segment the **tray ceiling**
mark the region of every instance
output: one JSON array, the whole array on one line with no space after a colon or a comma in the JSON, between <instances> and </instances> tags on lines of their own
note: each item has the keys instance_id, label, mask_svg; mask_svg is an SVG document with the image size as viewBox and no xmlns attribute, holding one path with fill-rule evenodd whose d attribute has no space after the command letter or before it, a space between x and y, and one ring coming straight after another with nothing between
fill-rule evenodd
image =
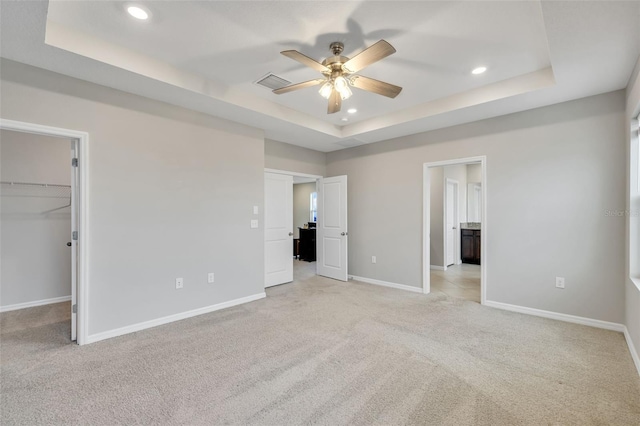
<instances>
[{"instance_id":1,"label":"tray ceiling","mask_svg":"<svg viewBox=\"0 0 640 426\"><path fill-rule=\"evenodd\" d=\"M286 1L136 2L152 12L148 21L137 21L126 14L124 2L50 1L2 3L2 56L83 79L220 116L264 129L267 137L324 151L329 151L623 88L640 51L640 4L633 2L501 2L467 1L427 2L369 1L325 2ZM352 97L344 103L342 113L326 115L326 101L317 92L317 87L278 96L254 82L269 72L294 83L317 78L319 74L279 54L280 50L295 49L320 61L329 55L328 45L335 40L344 43L346 56L352 56L382 38L397 48L397 53L363 70L361 74L404 87L397 99L390 99L355 89ZM479 76L470 73L477 66L487 66L487 71ZM356 114L347 114L347 108L358 108ZM30 37L19 39L20 33L26 31Z\"/></svg>"}]
</instances>

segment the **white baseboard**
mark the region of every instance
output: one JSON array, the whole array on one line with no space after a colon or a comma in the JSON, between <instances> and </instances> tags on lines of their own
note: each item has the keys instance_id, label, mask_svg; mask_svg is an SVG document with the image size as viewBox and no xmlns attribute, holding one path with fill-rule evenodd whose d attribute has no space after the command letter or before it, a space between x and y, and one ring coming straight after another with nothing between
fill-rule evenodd
<instances>
[{"instance_id":1,"label":"white baseboard","mask_svg":"<svg viewBox=\"0 0 640 426\"><path fill-rule=\"evenodd\" d=\"M430 269L433 270L437 270L444 271L446 270L445 267L436 265L430 265Z\"/></svg>"},{"instance_id":2,"label":"white baseboard","mask_svg":"<svg viewBox=\"0 0 640 426\"><path fill-rule=\"evenodd\" d=\"M111 338L143 330L196 316L235 306L261 299L266 297L266 293L262 292L257 294L201 308L148 321L143 322L120 328L87 336L87 343L92 343Z\"/></svg>"},{"instance_id":3,"label":"white baseboard","mask_svg":"<svg viewBox=\"0 0 640 426\"><path fill-rule=\"evenodd\" d=\"M560 313L532 308L492 301L485 301L484 305L490 307L515 312L541 317L567 322L590 326L598 328L622 332L627 328L622 324L604 321Z\"/></svg>"},{"instance_id":4,"label":"white baseboard","mask_svg":"<svg viewBox=\"0 0 640 426\"><path fill-rule=\"evenodd\" d=\"M419 293L423 292L422 288L415 287L406 285L389 282L368 278L356 276L349 276L351 279L365 283L388 287L393 288Z\"/></svg>"},{"instance_id":5,"label":"white baseboard","mask_svg":"<svg viewBox=\"0 0 640 426\"><path fill-rule=\"evenodd\" d=\"M640 375L640 358L629 333L627 327L625 327L624 332L625 339L628 345L629 349L631 355L639 375Z\"/></svg>"},{"instance_id":6,"label":"white baseboard","mask_svg":"<svg viewBox=\"0 0 640 426\"><path fill-rule=\"evenodd\" d=\"M5 312L34 307L63 302L71 301L71 296L63 296L54 298L40 300L15 304L12 305L0 306L0 312Z\"/></svg>"}]
</instances>

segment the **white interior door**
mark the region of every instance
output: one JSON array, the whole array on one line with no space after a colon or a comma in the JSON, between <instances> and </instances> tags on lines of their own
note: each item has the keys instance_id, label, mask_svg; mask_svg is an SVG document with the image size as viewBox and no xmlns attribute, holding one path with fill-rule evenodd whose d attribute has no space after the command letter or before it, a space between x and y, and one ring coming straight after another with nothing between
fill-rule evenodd
<instances>
[{"instance_id":1,"label":"white interior door","mask_svg":"<svg viewBox=\"0 0 640 426\"><path fill-rule=\"evenodd\" d=\"M265 234L265 287L268 287L292 281L293 277L293 177L291 176L269 173L265 173L265 206L264 210Z\"/></svg>"},{"instance_id":2,"label":"white interior door","mask_svg":"<svg viewBox=\"0 0 640 426\"><path fill-rule=\"evenodd\" d=\"M347 199L347 176L339 176L335 177L319 179L317 196L318 216L316 235L317 245L317 274L342 281L348 281L348 255Z\"/></svg>"},{"instance_id":3,"label":"white interior door","mask_svg":"<svg viewBox=\"0 0 640 426\"><path fill-rule=\"evenodd\" d=\"M71 143L71 214L71 294L72 298L71 305L71 340L76 342L77 338L77 270L78 264L77 260L78 246L77 234L78 230L77 198L78 176L77 160L78 156L78 142L74 139Z\"/></svg>"},{"instance_id":4,"label":"white interior door","mask_svg":"<svg viewBox=\"0 0 640 426\"><path fill-rule=\"evenodd\" d=\"M456 204L456 185L452 182L447 182L446 189L445 203L446 207L446 242L447 240L446 249L446 265L449 266L455 264L455 236L457 227L455 218L457 214L455 210Z\"/></svg>"}]
</instances>

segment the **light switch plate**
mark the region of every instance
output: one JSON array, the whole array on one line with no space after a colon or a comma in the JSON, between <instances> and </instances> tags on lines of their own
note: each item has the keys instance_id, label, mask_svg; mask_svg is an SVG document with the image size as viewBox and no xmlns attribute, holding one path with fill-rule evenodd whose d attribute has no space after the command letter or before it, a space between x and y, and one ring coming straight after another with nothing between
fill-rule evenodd
<instances>
[{"instance_id":1,"label":"light switch plate","mask_svg":"<svg viewBox=\"0 0 640 426\"><path fill-rule=\"evenodd\" d=\"M255 215L259 214L259 207L257 206L253 206L253 214Z\"/></svg>"},{"instance_id":2,"label":"light switch plate","mask_svg":"<svg viewBox=\"0 0 640 426\"><path fill-rule=\"evenodd\" d=\"M251 225L250 225L252 229L258 228L258 220L251 220Z\"/></svg>"},{"instance_id":3,"label":"light switch plate","mask_svg":"<svg viewBox=\"0 0 640 426\"><path fill-rule=\"evenodd\" d=\"M176 278L175 282L176 286L176 289L182 289L183 287L183 278Z\"/></svg>"}]
</instances>

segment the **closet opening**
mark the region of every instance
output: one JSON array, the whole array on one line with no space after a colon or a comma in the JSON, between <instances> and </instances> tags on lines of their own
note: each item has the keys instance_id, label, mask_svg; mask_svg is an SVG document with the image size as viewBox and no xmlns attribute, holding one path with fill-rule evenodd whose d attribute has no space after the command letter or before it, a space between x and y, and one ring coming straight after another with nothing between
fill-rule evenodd
<instances>
[{"instance_id":1,"label":"closet opening","mask_svg":"<svg viewBox=\"0 0 640 426\"><path fill-rule=\"evenodd\" d=\"M83 263L86 256L80 248L86 237L80 230L85 221L81 214L81 184L84 179L79 171L81 145L86 144L88 137L85 133L5 120L1 120L0 126L0 237L2 270L0 280L0 308L3 324L3 333L19 333L24 336L37 332L37 327L45 323L57 323L60 336L81 344L85 343L84 316L86 305L79 300L79 291L85 281Z\"/></svg>"}]
</instances>

